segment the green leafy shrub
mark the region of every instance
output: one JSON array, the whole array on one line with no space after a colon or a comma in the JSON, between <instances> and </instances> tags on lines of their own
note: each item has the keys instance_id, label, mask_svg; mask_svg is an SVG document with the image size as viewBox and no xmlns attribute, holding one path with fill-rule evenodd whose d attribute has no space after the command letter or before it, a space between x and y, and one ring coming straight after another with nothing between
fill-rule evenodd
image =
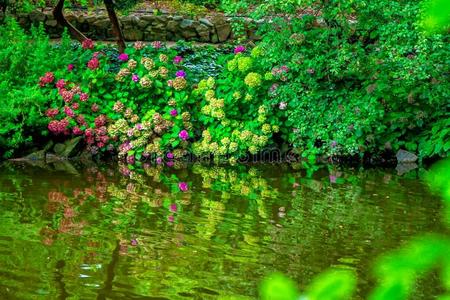
<instances>
[{"instance_id":1,"label":"green leafy shrub","mask_svg":"<svg viewBox=\"0 0 450 300\"><path fill-rule=\"evenodd\" d=\"M274 0L256 4L253 15L258 16L283 12L292 14L261 26L260 34L263 38L259 46L266 52L262 64L268 72L275 66L286 65L290 71L285 82L278 87L276 94L279 101L287 104L289 115L288 125L294 129L289 139L305 157L342 155L346 156L371 154L397 150L401 148L418 153L421 158L447 155L450 149L448 131L450 87L448 58L450 57L449 36L447 31L422 33L418 29L422 21L421 4L416 1L380 1L368 3L359 1L307 1L300 4L296 1L286 1L283 5ZM303 8L308 8L309 14L296 15ZM253 1L241 1L240 5L255 5Z\"/></svg>"},{"instance_id":2,"label":"green leafy shrub","mask_svg":"<svg viewBox=\"0 0 450 300\"><path fill-rule=\"evenodd\" d=\"M0 26L0 42L3 46L0 50L0 92L3 96L4 101L0 108L0 117L3 125L0 131L0 156L7 158L12 156L14 152L24 147L31 147L36 140L40 140L47 134L41 130L45 128L44 112L50 101L39 88L37 84L39 77L49 69L64 69L79 53L71 44L70 40L65 34L60 45L52 45L41 27L32 29L31 36L27 36L14 20L8 18L5 25Z\"/></svg>"},{"instance_id":3,"label":"green leafy shrub","mask_svg":"<svg viewBox=\"0 0 450 300\"><path fill-rule=\"evenodd\" d=\"M193 153L197 155L208 155L212 153L216 156L230 156L232 162L248 153L255 155L266 147L275 144L274 135L279 133L285 116L285 111L277 105L269 95L272 87L276 81L272 73L264 73L260 58L262 54L259 48L254 48L250 55L245 53L245 48L240 46L235 49L235 57L226 58L226 67L216 80L211 77L206 80L199 81L198 89L193 93L201 95L200 110L197 121L203 126L202 138L193 145Z\"/></svg>"}]
</instances>

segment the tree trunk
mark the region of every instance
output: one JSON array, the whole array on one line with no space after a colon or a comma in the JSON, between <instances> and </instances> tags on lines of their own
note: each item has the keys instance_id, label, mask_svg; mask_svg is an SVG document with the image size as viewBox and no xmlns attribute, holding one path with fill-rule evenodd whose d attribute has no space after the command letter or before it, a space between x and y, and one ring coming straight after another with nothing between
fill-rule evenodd
<instances>
[{"instance_id":1,"label":"tree trunk","mask_svg":"<svg viewBox=\"0 0 450 300\"><path fill-rule=\"evenodd\" d=\"M64 4L65 0L58 0L57 4L53 10L53 15L57 22L62 26L68 28L69 31L71 35L79 41L82 42L88 38L84 35L76 28L69 22L68 22L64 16L63 12Z\"/></svg>"},{"instance_id":2,"label":"tree trunk","mask_svg":"<svg viewBox=\"0 0 450 300\"><path fill-rule=\"evenodd\" d=\"M119 21L115 12L113 0L103 0L111 22L113 31L117 38L117 42L120 54L121 53L123 53L126 47L125 41L122 30L121 29Z\"/></svg>"}]
</instances>

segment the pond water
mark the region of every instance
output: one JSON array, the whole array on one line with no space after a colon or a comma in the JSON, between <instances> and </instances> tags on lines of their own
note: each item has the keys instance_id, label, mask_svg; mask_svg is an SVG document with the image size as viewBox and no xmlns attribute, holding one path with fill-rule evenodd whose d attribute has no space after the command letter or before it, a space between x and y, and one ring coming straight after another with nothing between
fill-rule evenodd
<instances>
[{"instance_id":1,"label":"pond water","mask_svg":"<svg viewBox=\"0 0 450 300\"><path fill-rule=\"evenodd\" d=\"M258 285L264 276L274 271L282 272L295 280L300 288L304 288L314 276L330 267L352 269L358 273L359 283L356 299L364 299L375 282L371 269L377 256L404 243L417 233L441 231L440 218L441 200L431 195L416 171L403 176L397 176L395 170L373 170L325 168L313 173L280 164L227 167L196 165L180 169L149 166L138 170L130 170L116 165L77 167L64 162L51 165L30 166L15 163L1 165L0 173L0 299L256 299L258 294ZM413 299L430 299L439 292L437 275L422 281Z\"/></svg>"}]
</instances>

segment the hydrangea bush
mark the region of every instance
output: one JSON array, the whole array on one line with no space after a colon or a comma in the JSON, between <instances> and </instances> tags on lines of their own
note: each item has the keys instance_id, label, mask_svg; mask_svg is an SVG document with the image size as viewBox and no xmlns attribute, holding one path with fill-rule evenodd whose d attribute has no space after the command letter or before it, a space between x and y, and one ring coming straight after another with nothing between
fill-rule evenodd
<instances>
[{"instance_id":1,"label":"hydrangea bush","mask_svg":"<svg viewBox=\"0 0 450 300\"><path fill-rule=\"evenodd\" d=\"M274 136L279 134L285 118L285 106L273 100L278 81L283 80L289 70L284 66L264 74L259 59L264 54L258 47L249 52L242 46L237 46L233 54L225 57L226 69L215 79L210 77L195 84L191 81L189 73L183 66L183 57L159 42L146 46L138 42L124 53L111 56L105 54L106 49L88 40L82 44L84 51L77 61L70 63L65 70L45 73L39 80L39 86L47 91L53 103L46 111L49 132L56 137L83 136L88 149L92 154L105 153L117 153L120 159L130 164L143 160L151 159L159 163L181 158L191 153L197 156L210 156L229 159L233 163L249 154L255 155L265 147L275 144Z\"/></svg>"}]
</instances>

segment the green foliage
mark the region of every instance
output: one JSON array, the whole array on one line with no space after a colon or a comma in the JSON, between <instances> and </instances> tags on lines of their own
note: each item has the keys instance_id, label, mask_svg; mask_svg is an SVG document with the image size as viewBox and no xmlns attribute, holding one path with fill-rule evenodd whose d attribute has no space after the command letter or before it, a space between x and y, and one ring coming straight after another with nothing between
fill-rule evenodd
<instances>
[{"instance_id":1,"label":"green foliage","mask_svg":"<svg viewBox=\"0 0 450 300\"><path fill-rule=\"evenodd\" d=\"M309 286L307 291L308 299L315 300L330 300L349 299L353 293L355 289L356 283L356 277L354 273L350 271L340 270L331 270L321 274L317 276Z\"/></svg>"},{"instance_id":2,"label":"green foliage","mask_svg":"<svg viewBox=\"0 0 450 300\"><path fill-rule=\"evenodd\" d=\"M296 287L294 282L290 279L280 273L274 273L267 277L263 280L260 286L260 291L261 299L266 300L294 300L298 299L299 294Z\"/></svg>"},{"instance_id":3,"label":"green foliage","mask_svg":"<svg viewBox=\"0 0 450 300\"><path fill-rule=\"evenodd\" d=\"M360 155L405 149L419 153L420 157L445 156L449 153L449 104L450 92L449 68L450 46L448 32L424 34L418 30L422 11L418 1L310 1L305 2L287 1L282 4L275 0L258 3L251 1L232 2L240 6L253 6L254 16L261 16L278 13L283 9L288 15L261 26L259 34L264 38L259 45L266 54L261 60L266 71L284 65L290 69L286 81L277 88L275 101L288 103L289 121L295 132L288 137L306 157L317 155ZM294 14L307 7L309 13L300 17ZM438 8L428 14L436 13ZM321 16L313 15L319 11Z\"/></svg>"},{"instance_id":4,"label":"green foliage","mask_svg":"<svg viewBox=\"0 0 450 300\"><path fill-rule=\"evenodd\" d=\"M423 9L424 15L421 24L426 31L433 32L442 32L450 28L450 6L448 0L428 0L424 1L422 11Z\"/></svg>"},{"instance_id":5,"label":"green foliage","mask_svg":"<svg viewBox=\"0 0 450 300\"><path fill-rule=\"evenodd\" d=\"M65 34L60 45L54 45L50 43L42 27L32 29L31 36L27 36L17 23L11 19L7 19L6 24L0 27L0 42L3 46L0 51L0 92L3 96L4 100L0 108L0 117L2 124L0 131L0 156L4 158L11 157L16 150L28 145L32 145L36 138L39 139L47 133L42 131L46 124L43 114L49 104L49 100L38 87L37 83L41 75L50 69L62 69L77 56L79 52L73 48L69 38Z\"/></svg>"}]
</instances>

